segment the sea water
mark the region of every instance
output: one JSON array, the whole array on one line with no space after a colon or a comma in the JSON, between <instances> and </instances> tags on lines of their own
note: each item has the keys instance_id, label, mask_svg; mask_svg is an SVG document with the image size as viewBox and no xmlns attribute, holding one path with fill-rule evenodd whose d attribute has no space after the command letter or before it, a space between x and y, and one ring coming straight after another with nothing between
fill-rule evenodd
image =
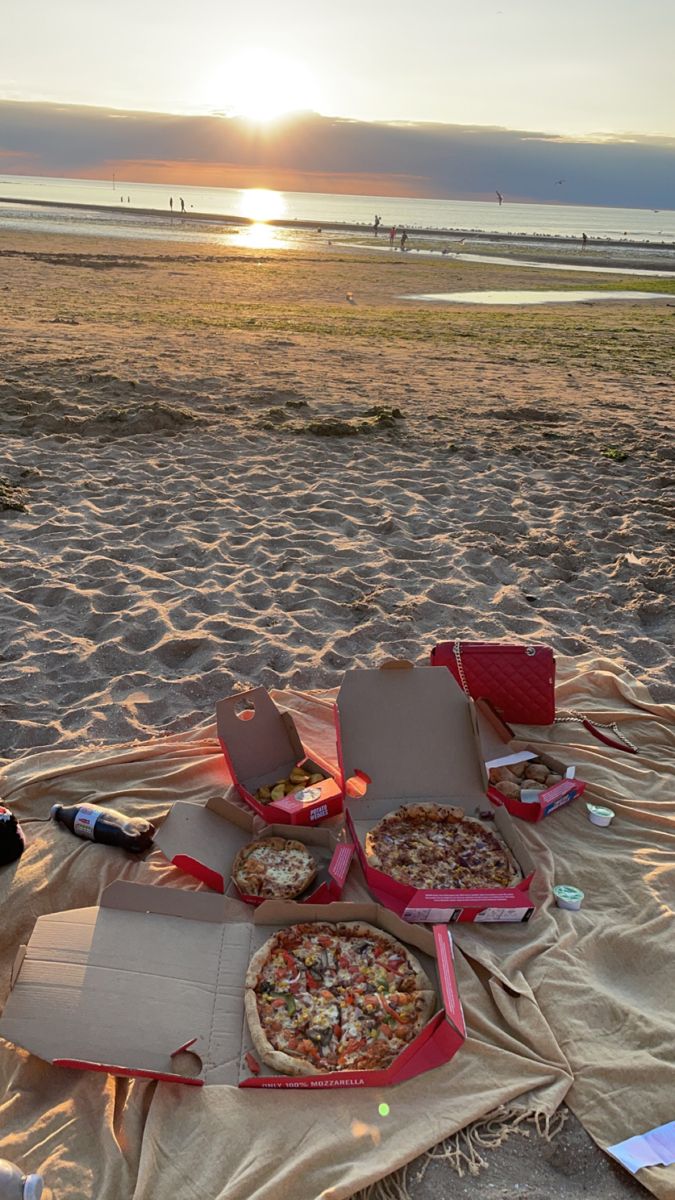
<instances>
[{"instance_id":1,"label":"sea water","mask_svg":"<svg viewBox=\"0 0 675 1200\"><path fill-rule=\"evenodd\" d=\"M140 183L117 180L90 180L0 175L0 225L38 228L54 217L73 231L112 232L111 222L122 229L138 228L138 210L147 210L150 231L157 228L183 240L203 240L194 229L190 231L191 220L181 221L180 198L184 200L186 217L193 218L199 214L244 221L253 219L282 221L291 226L295 223L372 227L375 213L381 217L379 239L386 239L390 227L489 234L531 236L537 239L569 238L579 242L584 232L589 239L604 239L619 243L675 244L675 211L590 207L571 205L473 201L312 193L261 190ZM42 204L94 205L110 211L90 213L69 209L60 215L11 203L17 200L34 200Z\"/></svg>"}]
</instances>

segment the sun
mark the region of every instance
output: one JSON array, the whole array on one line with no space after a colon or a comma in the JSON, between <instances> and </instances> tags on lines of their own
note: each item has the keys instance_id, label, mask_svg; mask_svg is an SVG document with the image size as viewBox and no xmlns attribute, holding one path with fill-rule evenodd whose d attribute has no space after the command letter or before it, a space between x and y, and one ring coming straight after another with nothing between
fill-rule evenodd
<instances>
[{"instance_id":1,"label":"sun","mask_svg":"<svg viewBox=\"0 0 675 1200\"><path fill-rule=\"evenodd\" d=\"M228 63L223 74L224 88L232 115L242 116L255 121L266 122L293 111L318 109L319 83L305 64L261 48L251 48L241 53Z\"/></svg>"},{"instance_id":2,"label":"sun","mask_svg":"<svg viewBox=\"0 0 675 1200\"><path fill-rule=\"evenodd\" d=\"M286 207L283 197L279 192L262 188L242 189L240 196L239 209L242 216L255 222L266 222L281 218Z\"/></svg>"}]
</instances>

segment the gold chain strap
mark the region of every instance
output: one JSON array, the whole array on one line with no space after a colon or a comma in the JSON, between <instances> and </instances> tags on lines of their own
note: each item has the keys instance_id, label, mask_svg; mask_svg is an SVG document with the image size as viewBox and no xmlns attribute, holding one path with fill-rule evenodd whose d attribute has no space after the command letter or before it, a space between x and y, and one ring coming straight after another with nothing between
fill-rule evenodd
<instances>
[{"instance_id":1,"label":"gold chain strap","mask_svg":"<svg viewBox=\"0 0 675 1200\"><path fill-rule=\"evenodd\" d=\"M615 722L605 723L601 723L590 717L575 710L569 710L563 715L556 715L555 719L555 723L567 723L578 722L584 724L588 723L599 729L606 729L611 730L619 741L624 743L633 753L638 753L638 747L633 744L621 731Z\"/></svg>"},{"instance_id":2,"label":"gold chain strap","mask_svg":"<svg viewBox=\"0 0 675 1200\"><path fill-rule=\"evenodd\" d=\"M461 684L466 695L469 699L471 697L463 666L461 654L461 641L458 637L453 644L453 651L456 661Z\"/></svg>"}]
</instances>

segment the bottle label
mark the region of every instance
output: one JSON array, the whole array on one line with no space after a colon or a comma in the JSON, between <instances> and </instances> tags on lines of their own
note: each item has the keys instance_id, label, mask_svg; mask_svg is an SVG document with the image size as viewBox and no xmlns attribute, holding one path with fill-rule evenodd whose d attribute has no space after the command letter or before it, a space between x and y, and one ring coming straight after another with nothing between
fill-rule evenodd
<instances>
[{"instance_id":1,"label":"bottle label","mask_svg":"<svg viewBox=\"0 0 675 1200\"><path fill-rule=\"evenodd\" d=\"M74 821L73 832L79 836L94 841L94 829L98 819L101 814L101 810L91 805L82 805L78 810Z\"/></svg>"}]
</instances>

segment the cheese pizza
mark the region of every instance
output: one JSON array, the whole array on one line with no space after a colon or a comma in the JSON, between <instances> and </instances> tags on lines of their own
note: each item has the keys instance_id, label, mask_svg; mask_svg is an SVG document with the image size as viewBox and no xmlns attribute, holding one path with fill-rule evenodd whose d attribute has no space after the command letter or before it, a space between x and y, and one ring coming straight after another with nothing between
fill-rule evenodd
<instances>
[{"instance_id":1,"label":"cheese pizza","mask_svg":"<svg viewBox=\"0 0 675 1200\"><path fill-rule=\"evenodd\" d=\"M232 869L232 879L239 891L245 895L267 898L280 898L291 899L300 895L317 876L317 865L306 846L301 841L279 837L269 837L246 845L236 855Z\"/></svg>"},{"instance_id":2,"label":"cheese pizza","mask_svg":"<svg viewBox=\"0 0 675 1200\"><path fill-rule=\"evenodd\" d=\"M363 922L318 922L290 926L273 935L252 958L246 978L245 1009L254 1049L266 1064L282 1074L314 1075L328 1072L386 1068L415 1037L435 1012L436 999L432 984L414 955L392 936Z\"/></svg>"}]
</instances>

